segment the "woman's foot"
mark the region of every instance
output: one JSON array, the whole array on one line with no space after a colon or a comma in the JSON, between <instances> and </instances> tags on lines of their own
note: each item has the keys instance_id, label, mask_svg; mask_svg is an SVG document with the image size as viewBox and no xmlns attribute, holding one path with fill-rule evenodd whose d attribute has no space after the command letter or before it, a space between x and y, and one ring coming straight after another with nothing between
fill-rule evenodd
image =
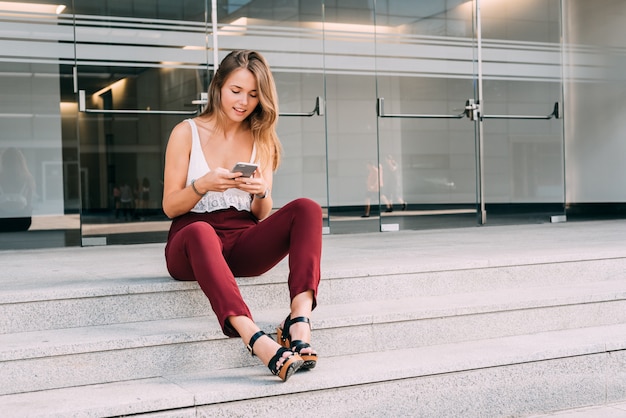
<instances>
[{"instance_id":1,"label":"woman's foot","mask_svg":"<svg viewBox=\"0 0 626 418\"><path fill-rule=\"evenodd\" d=\"M253 348L258 339L262 337L266 337L271 341L265 341L257 346L259 358L264 362L272 373L280 378L284 382L299 369L303 366L304 361L300 355L289 349L279 345L266 334L262 331L258 331L251 338L247 346L252 356L258 355ZM263 361L263 359L271 356L268 361ZM274 350L276 351L272 356Z\"/></svg>"},{"instance_id":2,"label":"woman's foot","mask_svg":"<svg viewBox=\"0 0 626 418\"><path fill-rule=\"evenodd\" d=\"M301 316L292 319L290 314L281 325L277 329L277 335L278 343L284 347L290 349L301 356L304 362L301 369L311 369L316 366L317 358L317 353L308 342L311 338L311 331L309 318Z\"/></svg>"}]
</instances>

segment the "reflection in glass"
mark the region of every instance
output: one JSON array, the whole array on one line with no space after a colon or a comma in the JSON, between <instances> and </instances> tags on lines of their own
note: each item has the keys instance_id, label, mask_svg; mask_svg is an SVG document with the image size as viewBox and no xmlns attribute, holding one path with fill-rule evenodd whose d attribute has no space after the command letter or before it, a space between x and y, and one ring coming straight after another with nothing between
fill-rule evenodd
<instances>
[{"instance_id":1,"label":"reflection in glass","mask_svg":"<svg viewBox=\"0 0 626 418\"><path fill-rule=\"evenodd\" d=\"M15 193L23 193L28 204L17 213L8 213L5 207L0 216L3 220L3 232L11 229L12 233L0 235L0 248L33 248L78 245L77 236L80 226L77 216L76 194L70 192L77 189L79 183L70 174L77 165L76 144L70 139L75 136L76 125L71 115L75 106L66 106L63 102L61 87L65 69L63 65L26 62L16 63L2 62L0 66L0 89L3 93L0 97L0 121L2 128L0 135L0 151L2 159L0 169L3 173L0 182L4 193L12 193L15 201L21 200ZM31 186L21 191L26 177L31 177ZM18 223L6 219L22 218Z\"/></svg>"},{"instance_id":2,"label":"reflection in glass","mask_svg":"<svg viewBox=\"0 0 626 418\"><path fill-rule=\"evenodd\" d=\"M392 154L388 154L384 157L385 177L385 181L383 185L383 192L381 196L387 207L387 212L393 212L395 204L398 204L402 210L407 210L407 203L403 197L403 181L402 170L398 161Z\"/></svg>"},{"instance_id":3,"label":"reflection in glass","mask_svg":"<svg viewBox=\"0 0 626 418\"><path fill-rule=\"evenodd\" d=\"M161 211L163 161L167 139L172 128L182 120L198 113L200 95L206 91L210 74L211 39L207 19L206 2L139 1L121 2L95 2L88 0L76 0L76 67L79 98L78 135L80 165L82 245L124 244L142 242L164 242L170 222ZM67 92L71 93L72 86L67 85Z\"/></svg>"},{"instance_id":4,"label":"reflection in glass","mask_svg":"<svg viewBox=\"0 0 626 418\"><path fill-rule=\"evenodd\" d=\"M4 34L0 39L0 124L0 152L5 161L0 163L4 166L1 181L6 206L6 192L13 194L11 211L0 214L5 228L13 231L0 234L0 249L35 248L77 245L80 225L77 215L79 182L73 174L78 166L75 136L75 107L70 103L75 98L62 95L63 85L72 85L71 66L74 58L71 43L73 35L71 1L63 0L52 2L43 0L34 2L0 2L1 28ZM26 169L30 174L30 187L20 184L27 178ZM20 194L25 195L26 205L18 211L15 206L24 206ZM5 173L14 169L24 174Z\"/></svg>"},{"instance_id":5,"label":"reflection in glass","mask_svg":"<svg viewBox=\"0 0 626 418\"><path fill-rule=\"evenodd\" d=\"M383 172L382 165L374 163L373 161L368 161L367 164L366 190L365 204L364 213L361 217L367 218L371 216L371 206L372 202L376 202L378 199L380 191L380 187L384 184L383 179Z\"/></svg>"},{"instance_id":6,"label":"reflection in glass","mask_svg":"<svg viewBox=\"0 0 626 418\"><path fill-rule=\"evenodd\" d=\"M193 116L198 111L198 105L192 103L205 88L208 73L204 70L164 68L147 69L102 67L98 71L93 67L85 71L79 66L79 86L85 90L87 112L81 112L79 118L81 173L83 186L82 201L83 221L87 224L99 224L98 231L102 232L105 223L123 221L163 220L164 216L160 209L164 149L171 129L184 118ZM94 74L107 74L111 76L99 79ZM94 229L86 227L83 233L88 234ZM147 113L136 113L135 110L145 110Z\"/></svg>"},{"instance_id":7,"label":"reflection in glass","mask_svg":"<svg viewBox=\"0 0 626 418\"><path fill-rule=\"evenodd\" d=\"M32 213L33 197L35 193L35 184L34 179L28 168L25 157L21 151L16 148L8 148L1 153L0 160L0 232L8 232L25 231L30 228L32 221Z\"/></svg>"}]
</instances>

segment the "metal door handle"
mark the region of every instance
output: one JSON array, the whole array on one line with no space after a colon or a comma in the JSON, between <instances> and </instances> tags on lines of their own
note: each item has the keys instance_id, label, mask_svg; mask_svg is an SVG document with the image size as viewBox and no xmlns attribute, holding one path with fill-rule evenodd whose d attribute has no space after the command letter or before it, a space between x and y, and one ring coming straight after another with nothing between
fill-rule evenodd
<instances>
[{"instance_id":1,"label":"metal door handle","mask_svg":"<svg viewBox=\"0 0 626 418\"><path fill-rule=\"evenodd\" d=\"M315 108L311 112L305 113L279 113L279 116L283 116L290 117L294 116L297 117L311 117L315 115L322 116L324 115L324 101L322 97L318 96L316 98Z\"/></svg>"},{"instance_id":2,"label":"metal door handle","mask_svg":"<svg viewBox=\"0 0 626 418\"><path fill-rule=\"evenodd\" d=\"M195 115L199 113L199 109L192 111L175 111L143 109L121 109L117 110L107 109L91 109L86 107L85 90L79 90L79 111L84 113L107 114L144 114L167 115ZM192 104L201 105L205 101L201 99L192 102Z\"/></svg>"},{"instance_id":3,"label":"metal door handle","mask_svg":"<svg viewBox=\"0 0 626 418\"><path fill-rule=\"evenodd\" d=\"M324 102L321 96L316 97L316 101L314 109L310 112L302 113L279 113L279 116L284 116L291 117L289 116L302 117L311 117L315 115L322 116L324 115ZM203 93L204 97L200 100L193 101L192 104L206 105L208 102L208 96L206 96L206 93Z\"/></svg>"},{"instance_id":4,"label":"metal door handle","mask_svg":"<svg viewBox=\"0 0 626 418\"><path fill-rule=\"evenodd\" d=\"M378 117L385 118L422 118L426 119L430 118L445 119L463 119L466 115L466 110L462 113L454 115L450 115L422 114L386 114L384 111L384 98L380 97L382 98L377 98L377 113Z\"/></svg>"},{"instance_id":5,"label":"metal door handle","mask_svg":"<svg viewBox=\"0 0 626 418\"><path fill-rule=\"evenodd\" d=\"M559 106L559 102L555 102L553 110L551 114L545 116L521 115L481 115L481 119L512 119L533 120L548 120L553 118L557 119L560 117Z\"/></svg>"},{"instance_id":6,"label":"metal door handle","mask_svg":"<svg viewBox=\"0 0 626 418\"><path fill-rule=\"evenodd\" d=\"M379 117L384 118L435 118L460 119L466 116L471 120L476 121L478 116L482 119L513 119L536 120L541 120L558 119L560 116L560 110L559 103L555 102L553 110L551 114L545 116L523 115L484 115L480 114L481 106L472 99L468 99L465 105L465 109L463 113L456 115L402 114L385 114L384 109L384 98L377 98L377 113Z\"/></svg>"},{"instance_id":7,"label":"metal door handle","mask_svg":"<svg viewBox=\"0 0 626 418\"><path fill-rule=\"evenodd\" d=\"M154 114L177 115L194 115L199 113L199 109L194 111L175 111L143 109L122 109L116 110L94 109L86 108L85 90L79 90L79 111L85 113L108 114ZM318 96L316 99L315 107L311 112L303 113L280 113L279 116L291 116L310 117L315 115L322 116L324 115L324 102L322 97ZM207 93L201 93L201 98L197 100L193 100L192 104L200 106L205 106L208 102L208 98Z\"/></svg>"}]
</instances>

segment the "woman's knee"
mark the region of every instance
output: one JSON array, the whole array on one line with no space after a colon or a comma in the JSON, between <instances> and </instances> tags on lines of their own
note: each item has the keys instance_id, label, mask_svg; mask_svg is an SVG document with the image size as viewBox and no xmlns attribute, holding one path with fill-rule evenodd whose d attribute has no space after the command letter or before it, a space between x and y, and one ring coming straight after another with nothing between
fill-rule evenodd
<instances>
[{"instance_id":1,"label":"woman's knee","mask_svg":"<svg viewBox=\"0 0 626 418\"><path fill-rule=\"evenodd\" d=\"M219 243L220 241L218 236L214 228L209 224L205 222L195 222L183 228L179 233L182 233L184 240L195 245L204 245L207 243Z\"/></svg>"},{"instance_id":2,"label":"woman's knee","mask_svg":"<svg viewBox=\"0 0 626 418\"><path fill-rule=\"evenodd\" d=\"M169 241L168 246L180 254L182 252L188 258L198 252L203 252L216 250L221 252L221 242L213 227L209 224L204 222L195 222L186 226L177 232L175 236Z\"/></svg>"},{"instance_id":3,"label":"woman's knee","mask_svg":"<svg viewBox=\"0 0 626 418\"><path fill-rule=\"evenodd\" d=\"M208 257L211 253L216 252L221 254L221 242L214 229L210 224L203 222L194 222L177 231L175 235L170 238L166 246L165 255L167 268L171 276L177 280L185 281L196 280L191 265L192 258L197 257Z\"/></svg>"},{"instance_id":4,"label":"woman's knee","mask_svg":"<svg viewBox=\"0 0 626 418\"><path fill-rule=\"evenodd\" d=\"M298 198L290 203L294 208L297 214L313 221L322 221L322 210L320 205L316 202L311 199L307 198Z\"/></svg>"}]
</instances>

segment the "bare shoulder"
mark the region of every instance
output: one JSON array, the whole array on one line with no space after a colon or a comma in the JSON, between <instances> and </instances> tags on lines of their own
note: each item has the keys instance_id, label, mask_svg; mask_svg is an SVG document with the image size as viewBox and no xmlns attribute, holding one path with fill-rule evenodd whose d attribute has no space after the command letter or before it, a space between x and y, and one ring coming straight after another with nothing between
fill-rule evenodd
<instances>
[{"instance_id":1,"label":"bare shoulder","mask_svg":"<svg viewBox=\"0 0 626 418\"><path fill-rule=\"evenodd\" d=\"M172 130L169 137L167 145L168 149L175 149L180 150L191 149L192 135L190 124L186 121L182 121L177 124Z\"/></svg>"},{"instance_id":2,"label":"bare shoulder","mask_svg":"<svg viewBox=\"0 0 626 418\"><path fill-rule=\"evenodd\" d=\"M190 124L186 121L181 121L173 128L170 134L170 141L174 140L178 141L186 139L191 140L191 128Z\"/></svg>"}]
</instances>

